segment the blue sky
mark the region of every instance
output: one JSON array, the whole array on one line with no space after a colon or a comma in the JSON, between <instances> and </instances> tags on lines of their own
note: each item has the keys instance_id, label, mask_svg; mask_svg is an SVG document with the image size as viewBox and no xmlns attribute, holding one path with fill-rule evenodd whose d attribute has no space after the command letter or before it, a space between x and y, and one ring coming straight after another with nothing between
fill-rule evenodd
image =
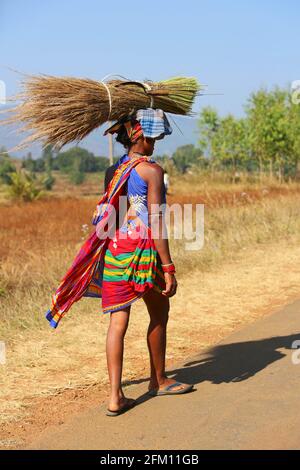
<instances>
[{"instance_id":1,"label":"blue sky","mask_svg":"<svg viewBox=\"0 0 300 470\"><path fill-rule=\"evenodd\" d=\"M199 112L203 106L212 105L223 115L230 112L238 116L242 115L244 104L250 92L262 86L272 87L273 85L288 86L292 80L300 79L299 62L299 22L300 4L295 0L262 0L240 1L226 0L204 1L198 0L137 2L89 0L0 0L1 29L0 79L5 81L9 96L17 91L19 77L5 67L9 67L28 73L44 73L58 75L84 76L99 79L110 73L117 73L136 80L150 79L158 80L177 75L196 76L202 83L207 85L206 93L219 93L198 98L193 110ZM187 141L191 137L187 131Z\"/></svg>"}]
</instances>

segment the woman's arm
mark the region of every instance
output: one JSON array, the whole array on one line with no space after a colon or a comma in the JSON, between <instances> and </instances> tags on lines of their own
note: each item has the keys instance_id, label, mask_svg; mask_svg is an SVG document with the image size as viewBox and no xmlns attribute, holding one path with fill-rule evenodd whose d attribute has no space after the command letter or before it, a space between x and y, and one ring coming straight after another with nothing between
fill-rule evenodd
<instances>
[{"instance_id":1,"label":"woman's arm","mask_svg":"<svg viewBox=\"0 0 300 470\"><path fill-rule=\"evenodd\" d=\"M164 216L161 211L158 214L159 207L157 206L164 203L163 193L164 175L162 167L155 163L146 163L140 165L143 176L148 184L148 204L149 222L153 234L155 235L153 239L156 248L161 260L162 264L168 264L172 262L169 247L169 243L167 235L167 228L165 222ZM166 288L163 294L172 297L176 292L177 281L174 274L165 273ZM147 169L143 166L147 164Z\"/></svg>"}]
</instances>

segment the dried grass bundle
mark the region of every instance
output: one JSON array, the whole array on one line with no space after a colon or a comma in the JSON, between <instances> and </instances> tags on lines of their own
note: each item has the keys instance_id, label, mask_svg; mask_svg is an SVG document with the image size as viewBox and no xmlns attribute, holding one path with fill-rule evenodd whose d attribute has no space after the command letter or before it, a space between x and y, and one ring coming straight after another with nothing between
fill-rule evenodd
<instances>
[{"instance_id":1,"label":"dried grass bundle","mask_svg":"<svg viewBox=\"0 0 300 470\"><path fill-rule=\"evenodd\" d=\"M36 141L42 141L44 145L50 144L58 149L68 143L81 140L98 127L109 120L117 120L141 108L160 108L167 112L176 114L191 115L191 110L194 99L202 88L195 78L177 77L156 83L151 81L141 82L118 79L110 80L106 82L68 77L56 77L47 75L29 76L21 82L22 90L14 99L22 102L8 111L13 114L0 124L20 124L19 132L30 132L29 136L23 140L17 148L23 148Z\"/></svg>"}]
</instances>

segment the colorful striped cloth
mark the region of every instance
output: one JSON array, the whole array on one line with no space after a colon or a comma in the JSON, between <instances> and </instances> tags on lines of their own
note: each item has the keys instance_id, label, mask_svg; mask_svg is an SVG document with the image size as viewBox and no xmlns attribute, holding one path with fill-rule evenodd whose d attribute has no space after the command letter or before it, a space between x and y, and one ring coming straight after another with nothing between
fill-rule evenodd
<instances>
[{"instance_id":1,"label":"colorful striped cloth","mask_svg":"<svg viewBox=\"0 0 300 470\"><path fill-rule=\"evenodd\" d=\"M141 231L146 229L141 220L139 225L130 229L130 235L123 239L119 237L119 232L117 229L114 239L110 240L105 253L102 280L102 307L103 313L112 312L128 306L133 302L141 297L151 288L159 292L165 289L166 286L161 264L160 258L150 238L144 237Z\"/></svg>"},{"instance_id":2,"label":"colorful striped cloth","mask_svg":"<svg viewBox=\"0 0 300 470\"><path fill-rule=\"evenodd\" d=\"M136 158L127 160L118 166L112 179L106 191L98 203L97 208L93 216L92 224L97 227L80 249L71 266L61 281L56 291L52 297L52 306L46 313L46 318L49 322L51 327L56 328L62 318L72 305L84 296L93 296L97 297L101 296L101 288L96 280L100 273L99 266L103 265L105 249L109 240L109 234L104 234L110 217L109 204L111 204L117 211L119 198L132 169L139 163L143 161L149 161L148 155ZM149 282L154 282L156 274L153 268L153 260L148 259L144 265L145 271L149 271ZM144 244L144 248L149 245L155 252L155 246L151 236L151 229L147 226L146 231L147 238L141 239L140 243ZM128 282L135 282L133 280L128 273Z\"/></svg>"}]
</instances>

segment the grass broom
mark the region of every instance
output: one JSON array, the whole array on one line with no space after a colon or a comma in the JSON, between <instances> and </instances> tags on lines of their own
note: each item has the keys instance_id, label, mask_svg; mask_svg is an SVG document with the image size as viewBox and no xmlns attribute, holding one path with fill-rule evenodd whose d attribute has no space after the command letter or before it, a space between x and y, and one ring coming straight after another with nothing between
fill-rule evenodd
<instances>
[{"instance_id":1,"label":"grass broom","mask_svg":"<svg viewBox=\"0 0 300 470\"><path fill-rule=\"evenodd\" d=\"M17 132L25 132L30 134L14 149L18 150L40 140L44 146L51 145L58 150L66 144L76 141L80 141L98 127L107 121L117 120L133 113L138 109L150 107L162 109L166 112L185 115L192 115L192 103L202 88L195 77L176 77L158 82L147 81L143 82L116 79L105 82L85 78L59 77L47 75L29 75L21 82L22 91L14 97L13 101L21 101L18 105L8 110L10 116L0 123L2 125L20 125Z\"/></svg>"}]
</instances>

